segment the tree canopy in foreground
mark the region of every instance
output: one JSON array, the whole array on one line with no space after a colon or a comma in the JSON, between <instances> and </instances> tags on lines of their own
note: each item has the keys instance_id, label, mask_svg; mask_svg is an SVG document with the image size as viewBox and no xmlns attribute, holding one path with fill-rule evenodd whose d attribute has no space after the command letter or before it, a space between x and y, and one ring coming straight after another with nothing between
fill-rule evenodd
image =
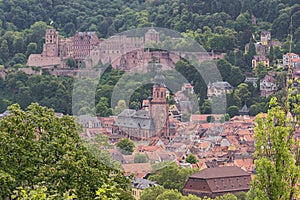
<instances>
[{"instance_id":1,"label":"tree canopy in foreground","mask_svg":"<svg viewBox=\"0 0 300 200\"><path fill-rule=\"evenodd\" d=\"M130 192L131 183L121 172L115 170L104 164L91 153L83 144L78 134L79 127L75 122L73 118L69 116L57 117L52 109L40 106L35 103L27 107L25 111L20 109L20 106L16 104L9 107L10 115L0 119L0 197L3 199L23 199L21 196L42 194L45 196L53 196L53 199L64 199L65 196L75 196L79 199L93 199L97 197L101 199L107 198L116 199L132 199Z\"/></svg>"},{"instance_id":2,"label":"tree canopy in foreground","mask_svg":"<svg viewBox=\"0 0 300 200\"><path fill-rule=\"evenodd\" d=\"M283 106L279 104L276 98L271 99L270 104L270 108L265 119L260 114L256 120L255 135L256 147L255 156L257 160L255 162L256 170L256 174L252 184L251 190L249 193L249 199L262 200L274 199L291 200L299 197L300 165L300 148L299 141L294 135L296 128L299 124L300 110L300 106L298 103L300 98L300 94L296 94L288 95L289 103Z\"/></svg>"}]
</instances>

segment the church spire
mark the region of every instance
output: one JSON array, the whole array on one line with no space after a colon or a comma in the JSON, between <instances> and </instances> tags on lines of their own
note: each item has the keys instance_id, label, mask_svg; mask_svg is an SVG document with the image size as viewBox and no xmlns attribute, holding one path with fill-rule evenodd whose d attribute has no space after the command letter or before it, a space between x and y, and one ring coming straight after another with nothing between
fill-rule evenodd
<instances>
[{"instance_id":1,"label":"church spire","mask_svg":"<svg viewBox=\"0 0 300 200\"><path fill-rule=\"evenodd\" d=\"M165 87L165 82L164 84L165 79L164 75L162 73L162 65L158 63L156 65L156 74L154 78L154 86L159 87Z\"/></svg>"}]
</instances>

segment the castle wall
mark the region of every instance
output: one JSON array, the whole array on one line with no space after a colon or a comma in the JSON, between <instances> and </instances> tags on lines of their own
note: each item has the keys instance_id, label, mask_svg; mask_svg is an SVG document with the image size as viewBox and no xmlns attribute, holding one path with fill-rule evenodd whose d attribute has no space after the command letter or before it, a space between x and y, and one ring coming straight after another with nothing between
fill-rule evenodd
<instances>
[{"instance_id":1,"label":"castle wall","mask_svg":"<svg viewBox=\"0 0 300 200\"><path fill-rule=\"evenodd\" d=\"M43 67L52 66L56 66L60 67L61 63L61 58L57 56L55 57L48 57L44 56L41 54L31 54L28 59L27 64L27 66L39 66Z\"/></svg>"}]
</instances>

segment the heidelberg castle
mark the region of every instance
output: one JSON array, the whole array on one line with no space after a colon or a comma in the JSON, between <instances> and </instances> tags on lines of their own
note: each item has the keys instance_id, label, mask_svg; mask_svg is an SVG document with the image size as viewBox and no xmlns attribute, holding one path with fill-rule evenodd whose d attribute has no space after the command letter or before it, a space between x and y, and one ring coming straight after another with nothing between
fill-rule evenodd
<instances>
[{"instance_id":1,"label":"heidelberg castle","mask_svg":"<svg viewBox=\"0 0 300 200\"><path fill-rule=\"evenodd\" d=\"M28 59L27 66L31 67L35 66L45 68L66 69L70 68L66 64L67 58L72 58L76 61L77 67L89 68L101 64L111 64L113 68L121 69L127 71L141 66L145 66L155 58L159 60L163 67L174 68L174 65L180 58L186 55L179 52L155 51L144 50L148 44L156 44L160 43L160 34L152 27L143 36L137 37L131 37L124 35L116 35L104 40L98 38L96 32L76 32L73 37L65 38L60 38L55 28L46 30L45 38L45 42L43 46L43 52L40 54L31 54ZM205 60L214 58L215 55L210 55L204 52L198 55L199 59Z\"/></svg>"}]
</instances>

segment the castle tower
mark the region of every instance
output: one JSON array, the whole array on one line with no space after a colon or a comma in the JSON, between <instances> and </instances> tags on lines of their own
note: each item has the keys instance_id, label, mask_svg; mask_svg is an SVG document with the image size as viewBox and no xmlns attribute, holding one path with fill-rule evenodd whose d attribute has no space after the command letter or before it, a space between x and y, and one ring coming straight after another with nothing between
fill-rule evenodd
<instances>
[{"instance_id":1,"label":"castle tower","mask_svg":"<svg viewBox=\"0 0 300 200\"><path fill-rule=\"evenodd\" d=\"M58 55L58 35L55 29L53 27L52 29L48 29L46 30L45 39L45 44L43 46L43 51L42 55L46 57L57 57Z\"/></svg>"},{"instance_id":2,"label":"castle tower","mask_svg":"<svg viewBox=\"0 0 300 200\"><path fill-rule=\"evenodd\" d=\"M164 82L165 78L162 73L162 65L158 64L156 64L157 68L157 72L154 79L154 83L152 95L152 99L150 103L150 115L153 120L155 127L156 135L159 136L169 136L169 131L168 118L169 120L168 111L169 105L166 100L166 94L167 90Z\"/></svg>"},{"instance_id":3,"label":"castle tower","mask_svg":"<svg viewBox=\"0 0 300 200\"><path fill-rule=\"evenodd\" d=\"M159 43L159 34L152 26L151 29L146 32L145 35L145 44L147 44L151 42Z\"/></svg>"}]
</instances>

